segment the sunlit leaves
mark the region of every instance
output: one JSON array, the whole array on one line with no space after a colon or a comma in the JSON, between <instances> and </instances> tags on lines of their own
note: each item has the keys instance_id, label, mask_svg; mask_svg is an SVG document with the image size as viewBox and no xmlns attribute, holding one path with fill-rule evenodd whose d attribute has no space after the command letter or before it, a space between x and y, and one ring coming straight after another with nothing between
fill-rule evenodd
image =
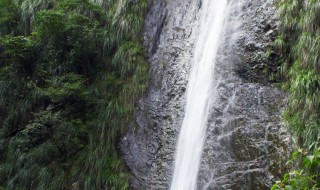
<instances>
[{"instance_id":1,"label":"sunlit leaves","mask_svg":"<svg viewBox=\"0 0 320 190\"><path fill-rule=\"evenodd\" d=\"M319 174L318 170L320 169L320 149L315 149L311 154L302 150L303 149L299 149L293 153L291 158L287 163L293 170L283 175L282 181L278 181L272 186L271 190L293 189L294 190L317 190L320 188L317 182L319 179Z\"/></svg>"}]
</instances>

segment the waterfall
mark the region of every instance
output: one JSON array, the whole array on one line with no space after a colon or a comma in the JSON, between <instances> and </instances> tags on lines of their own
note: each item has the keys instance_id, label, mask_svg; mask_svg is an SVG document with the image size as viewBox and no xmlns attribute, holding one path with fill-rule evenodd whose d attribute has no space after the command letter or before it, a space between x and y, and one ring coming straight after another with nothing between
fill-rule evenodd
<instances>
[{"instance_id":1,"label":"waterfall","mask_svg":"<svg viewBox=\"0 0 320 190\"><path fill-rule=\"evenodd\" d=\"M202 15L200 19L200 27L199 34L195 48L193 57L193 63L190 75L187 91L187 96L186 111L179 137L175 157L175 164L171 187L171 190L196 190L198 173L205 136L210 101L213 97L210 93L210 89L212 86L212 75L215 65L215 60L218 50L225 19L227 12L227 0L204 0L202 7Z\"/></svg>"}]
</instances>

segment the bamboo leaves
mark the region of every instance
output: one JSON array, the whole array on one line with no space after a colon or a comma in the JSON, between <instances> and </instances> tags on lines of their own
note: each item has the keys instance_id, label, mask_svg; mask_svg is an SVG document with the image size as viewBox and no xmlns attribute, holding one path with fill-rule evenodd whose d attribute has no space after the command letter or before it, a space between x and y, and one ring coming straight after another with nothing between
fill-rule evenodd
<instances>
[{"instance_id":1,"label":"bamboo leaves","mask_svg":"<svg viewBox=\"0 0 320 190\"><path fill-rule=\"evenodd\" d=\"M319 1L310 0L306 1L300 0L291 0L287 1L279 1L278 8L283 28L283 33L277 39L275 43L282 53L284 58L284 62L290 66L290 70L287 75L289 80L289 90L291 94L288 107L285 116L290 130L300 136L304 144L307 148L312 142L319 140L317 136L319 130L317 129L320 125L319 115L320 103L319 105L320 80L319 76L320 72L320 32L319 19L320 13L319 9L320 5Z\"/></svg>"},{"instance_id":2,"label":"bamboo leaves","mask_svg":"<svg viewBox=\"0 0 320 190\"><path fill-rule=\"evenodd\" d=\"M278 9L280 14L280 18L282 22L282 33L275 42L276 45L282 53L285 71L288 79L287 84L289 87L290 97L288 101L288 105L284 115L288 127L293 134L298 138L299 146L304 147L294 153L289 163L294 170L284 175L282 181L278 181L271 189L319 189L319 176L320 158L319 154L320 138L320 73L320 40L320 2L317 0L290 0L286 1L282 0L278 2ZM304 152L309 150L309 154Z\"/></svg>"}]
</instances>

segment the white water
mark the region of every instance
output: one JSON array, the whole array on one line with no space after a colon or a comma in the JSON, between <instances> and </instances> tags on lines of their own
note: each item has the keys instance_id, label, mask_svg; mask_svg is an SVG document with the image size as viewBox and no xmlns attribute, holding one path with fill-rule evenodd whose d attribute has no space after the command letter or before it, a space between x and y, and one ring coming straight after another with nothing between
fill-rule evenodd
<instances>
[{"instance_id":1,"label":"white water","mask_svg":"<svg viewBox=\"0 0 320 190\"><path fill-rule=\"evenodd\" d=\"M200 29L198 39L195 47L193 63L188 85L187 94L186 112L181 129L178 142L177 149L175 155L175 165L173 177L172 179L171 190L192 190L196 189L198 173L205 136L210 102L210 89L212 85L212 75L215 65L215 60L219 46L220 39L226 15L227 15L227 0L203 0L202 12Z\"/></svg>"}]
</instances>

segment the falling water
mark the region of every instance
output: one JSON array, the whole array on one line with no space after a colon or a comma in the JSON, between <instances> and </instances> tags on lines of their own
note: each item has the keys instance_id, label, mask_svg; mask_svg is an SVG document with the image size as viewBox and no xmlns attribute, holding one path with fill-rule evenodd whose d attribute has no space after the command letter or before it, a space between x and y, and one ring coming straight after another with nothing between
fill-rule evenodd
<instances>
[{"instance_id":1,"label":"falling water","mask_svg":"<svg viewBox=\"0 0 320 190\"><path fill-rule=\"evenodd\" d=\"M193 64L189 80L187 92L187 97L186 112L181 129L178 142L177 149L175 155L175 167L171 186L171 190L192 190L196 189L197 178L205 136L210 100L210 88L212 85L213 72L215 64L215 60L218 50L221 35L223 28L224 22L227 12L227 0L204 0L202 7L203 7L199 36L195 47Z\"/></svg>"}]
</instances>

